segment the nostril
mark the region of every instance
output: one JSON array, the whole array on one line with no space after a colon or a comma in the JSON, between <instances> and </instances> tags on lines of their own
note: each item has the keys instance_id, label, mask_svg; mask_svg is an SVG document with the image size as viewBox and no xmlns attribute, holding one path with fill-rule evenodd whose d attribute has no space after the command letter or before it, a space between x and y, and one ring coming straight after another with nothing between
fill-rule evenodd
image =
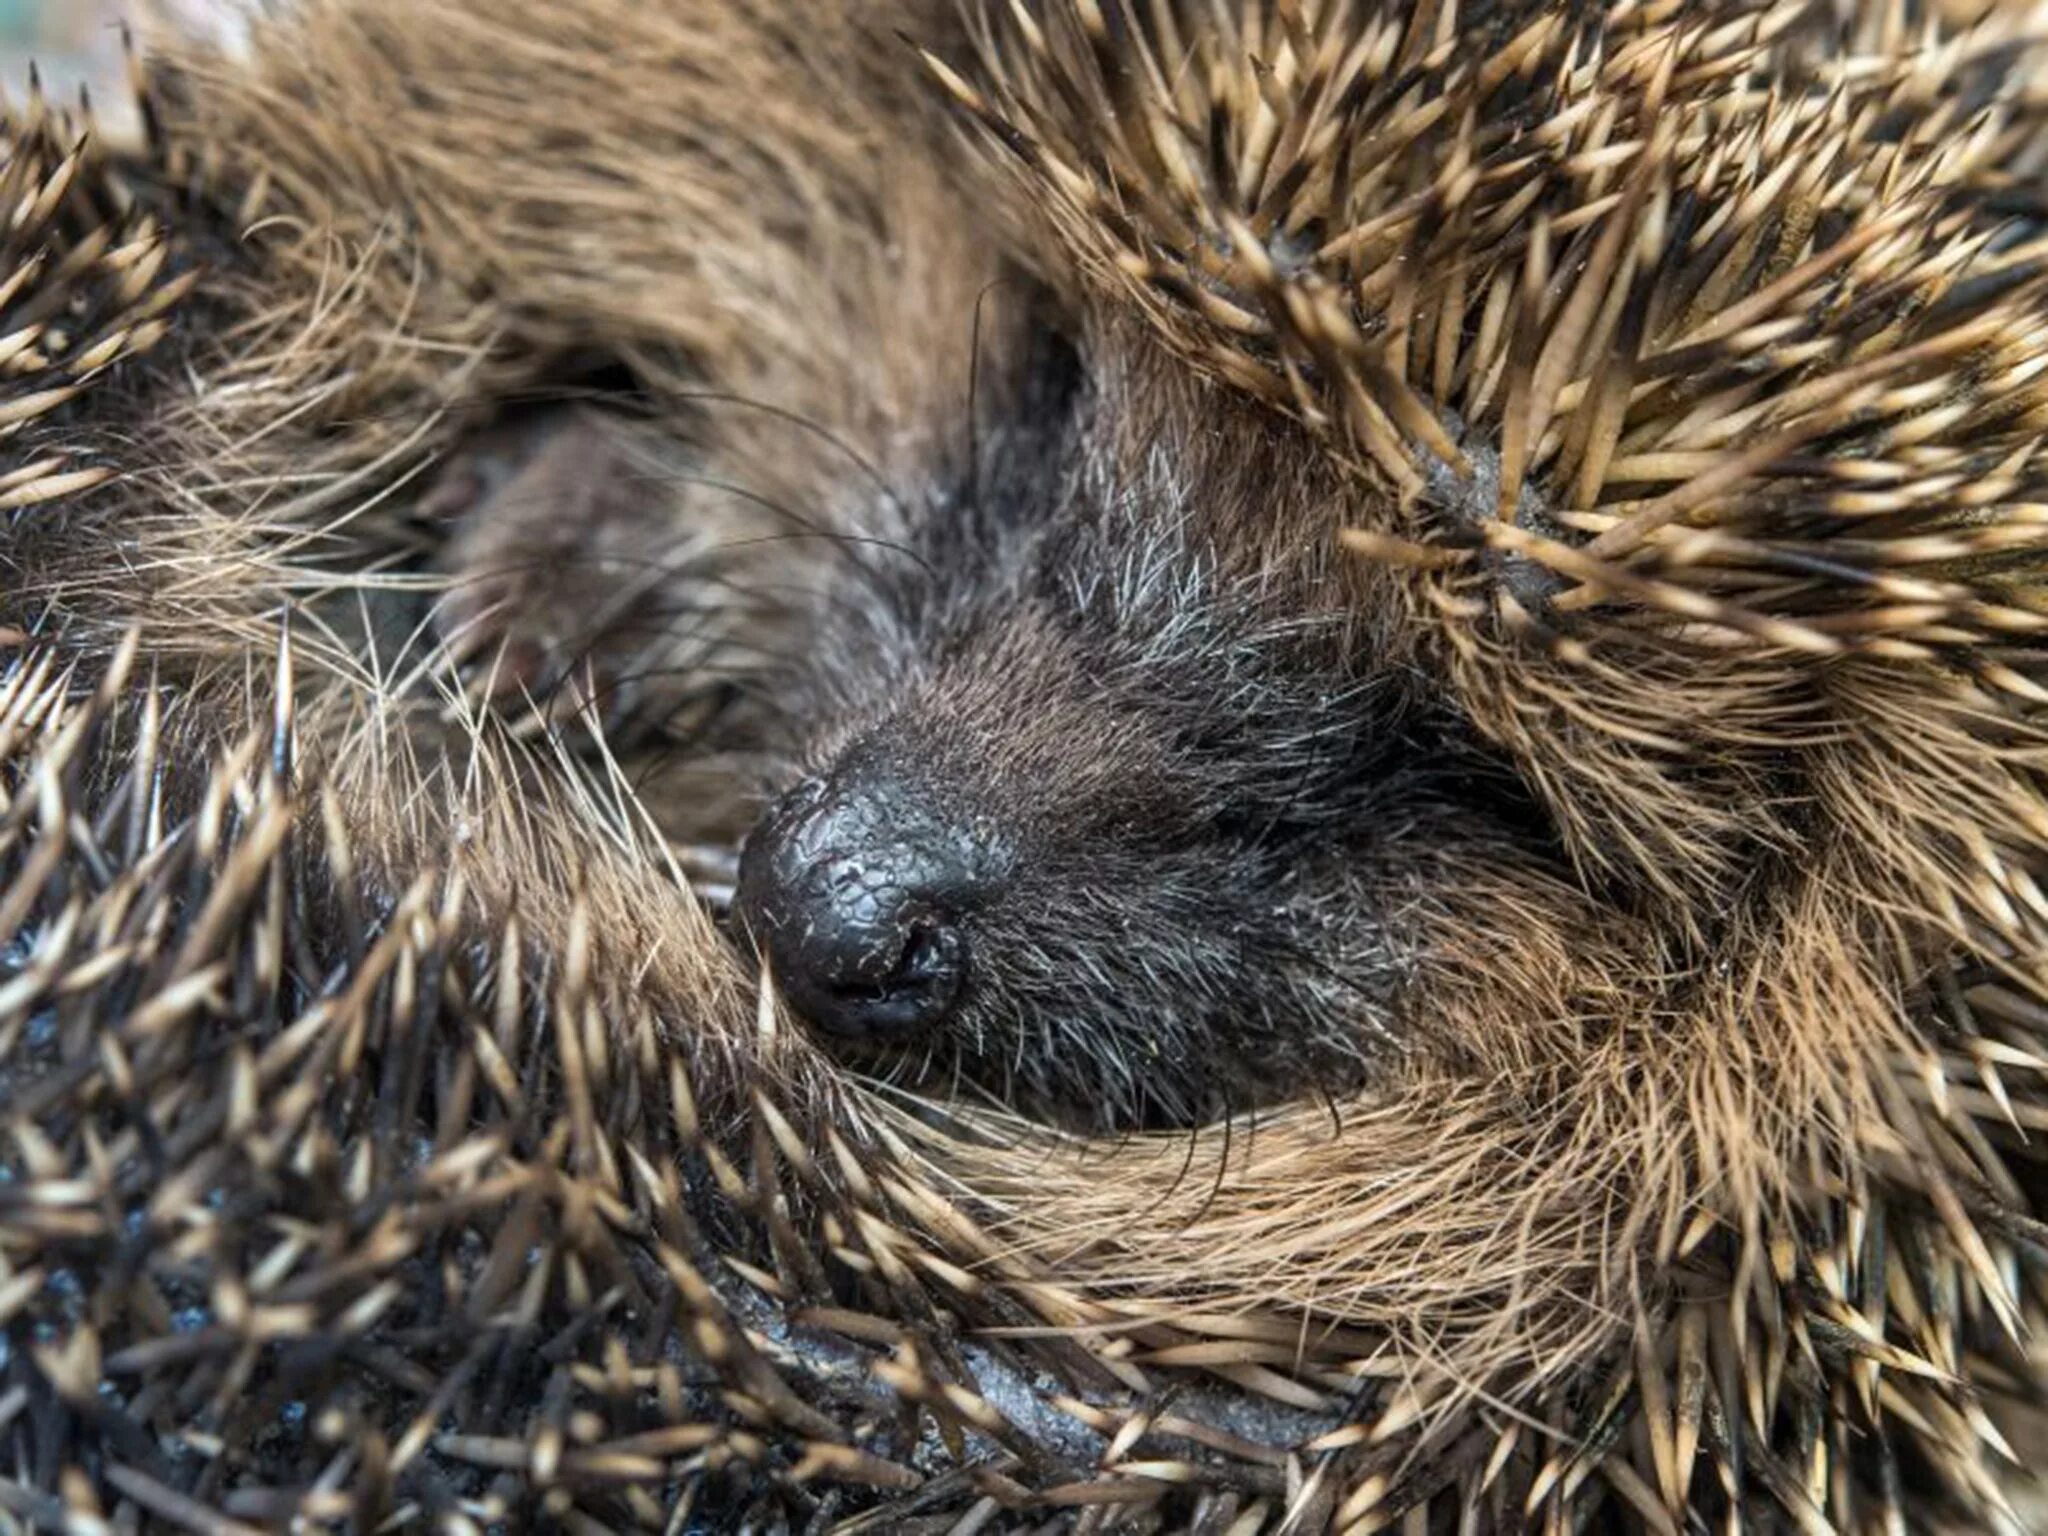
<instances>
[{"instance_id":1,"label":"nostril","mask_svg":"<svg viewBox=\"0 0 2048 1536\"><path fill-rule=\"evenodd\" d=\"M845 1038L883 1042L912 1036L941 1022L957 1008L969 981L970 949L964 918L980 894L980 839L939 819L890 776L862 775L804 782L772 807L749 838L741 860L736 911L773 972L777 986L799 1015L821 1030Z\"/></svg>"},{"instance_id":2,"label":"nostril","mask_svg":"<svg viewBox=\"0 0 2048 1536\"><path fill-rule=\"evenodd\" d=\"M826 879L803 882L793 891L742 887L750 922L767 955L779 988L803 1017L827 1032L850 1038L896 1038L934 1025L954 1009L966 981L968 944L960 927L946 915L877 896L870 884Z\"/></svg>"},{"instance_id":3,"label":"nostril","mask_svg":"<svg viewBox=\"0 0 2048 1536\"><path fill-rule=\"evenodd\" d=\"M896 973L896 984L901 987L929 987L943 985L956 978L964 952L964 941L957 929L933 919L926 919L913 926Z\"/></svg>"},{"instance_id":4,"label":"nostril","mask_svg":"<svg viewBox=\"0 0 2048 1536\"><path fill-rule=\"evenodd\" d=\"M936 1022L953 1008L965 979L966 941L958 928L933 917L922 917L910 924L894 967L874 980L861 977L824 981L825 998L818 996L817 975L803 976L796 982L797 990L808 994L806 1013L820 1026L838 1034L868 1036L907 1033Z\"/></svg>"}]
</instances>

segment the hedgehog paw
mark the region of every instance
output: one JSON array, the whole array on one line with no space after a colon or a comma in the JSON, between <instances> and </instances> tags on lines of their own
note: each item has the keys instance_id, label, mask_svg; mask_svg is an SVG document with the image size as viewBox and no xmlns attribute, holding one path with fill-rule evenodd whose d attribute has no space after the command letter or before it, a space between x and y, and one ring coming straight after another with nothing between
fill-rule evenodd
<instances>
[{"instance_id":1,"label":"hedgehog paw","mask_svg":"<svg viewBox=\"0 0 2048 1536\"><path fill-rule=\"evenodd\" d=\"M635 713L647 651L660 640L661 549L668 511L658 478L636 467L624 423L588 408L556 408L507 421L484 434L453 456L417 508L420 517L448 526L440 563L449 583L435 614L440 636L483 697L497 705L529 699L545 719L613 724Z\"/></svg>"}]
</instances>

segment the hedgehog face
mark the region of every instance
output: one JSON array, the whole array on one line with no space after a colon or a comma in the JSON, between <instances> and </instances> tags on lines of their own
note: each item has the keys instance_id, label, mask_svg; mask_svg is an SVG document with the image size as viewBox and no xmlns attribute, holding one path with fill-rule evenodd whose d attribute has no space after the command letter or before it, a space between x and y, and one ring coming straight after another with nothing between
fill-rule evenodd
<instances>
[{"instance_id":1,"label":"hedgehog face","mask_svg":"<svg viewBox=\"0 0 2048 1536\"><path fill-rule=\"evenodd\" d=\"M1323 834L1340 801L1362 815L1372 774L1359 744L1392 727L1381 692L1345 663L1335 634L1272 617L1186 579L1168 593L1114 592L1120 577L1165 581L1163 559L1148 577L1139 567L1157 551L1119 547L1101 523L961 556L893 592L899 623L859 666L834 668L839 707L820 712L798 760L805 770L748 837L737 911L787 1000L837 1047L920 1078L953 1077L1057 1114L1111 1124L1196 1118L1304 1081L1344 1086L1362 1070L1400 967L1396 945L1351 897L1354 883ZM941 581L979 589L964 602L929 589Z\"/></svg>"},{"instance_id":2,"label":"hedgehog face","mask_svg":"<svg viewBox=\"0 0 2048 1536\"><path fill-rule=\"evenodd\" d=\"M737 910L785 998L836 1046L919 1078L957 1078L1059 1116L1111 1124L1191 1120L1308 1083L1345 1087L1363 1070L1400 970L1398 946L1356 896L1355 881L1322 832L1338 791L1367 827L1372 774L1349 748L1382 722L1376 692L1335 662L1262 656L1256 631L1216 639L1222 648L1149 663L1129 630L1095 630L1084 573L1050 551L1041 553L1043 587L914 625L863 679L802 753L803 772L747 838ZM994 563L967 576L1010 584ZM1318 691L1337 705L1302 713Z\"/></svg>"},{"instance_id":3,"label":"hedgehog face","mask_svg":"<svg viewBox=\"0 0 2048 1536\"><path fill-rule=\"evenodd\" d=\"M793 592L772 622L783 641L744 665L755 706L720 728L753 762L766 804L744 841L732 930L793 1012L833 1054L910 1087L988 1097L1042 1119L1090 1130L1192 1124L1308 1094L1349 1094L1417 1043L1403 1006L1457 857L1492 866L1524 837L1529 800L1429 690L1401 626L1335 541L1359 494L1304 433L1241 406L1111 320L1073 347L1034 333L963 475L932 459L920 489L800 511L801 526L832 537L735 539L776 562L773 583L738 556L735 585ZM701 596L706 564L617 557L659 530L620 531L651 460L586 412L512 425L463 477L495 484L453 546L466 573L444 615L464 632L494 602L509 618L493 675L527 682L552 643L618 673L617 633L671 637ZM631 577L646 599L619 622L604 600Z\"/></svg>"},{"instance_id":4,"label":"hedgehog face","mask_svg":"<svg viewBox=\"0 0 2048 1536\"><path fill-rule=\"evenodd\" d=\"M1345 494L1292 432L1233 419L1212 394L1115 358L1055 418L1009 434L969 492L936 497L901 530L902 555L879 564L843 562L827 620L769 696L796 702L779 795L746 840L736 912L783 998L837 1051L906 1081L986 1092L1042 1116L1098 1128L1191 1123L1295 1094L1350 1091L1402 1045L1399 996L1425 941L1415 914L1427 852L1507 836L1488 803L1512 803L1453 725L1438 718L1332 551Z\"/></svg>"}]
</instances>

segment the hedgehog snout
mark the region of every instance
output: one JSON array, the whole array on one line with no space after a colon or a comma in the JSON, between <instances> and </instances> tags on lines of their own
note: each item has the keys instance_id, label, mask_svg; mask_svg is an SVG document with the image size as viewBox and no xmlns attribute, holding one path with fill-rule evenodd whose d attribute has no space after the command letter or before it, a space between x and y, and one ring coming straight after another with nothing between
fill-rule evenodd
<instances>
[{"instance_id":1,"label":"hedgehog snout","mask_svg":"<svg viewBox=\"0 0 2048 1536\"><path fill-rule=\"evenodd\" d=\"M970 981L970 950L965 921L988 890L988 859L971 825L955 824L907 779L869 763L803 782L772 806L747 839L740 866L735 912L759 948L777 986L801 1018L836 1037L882 1045L910 1040L942 1024L958 1008Z\"/></svg>"}]
</instances>

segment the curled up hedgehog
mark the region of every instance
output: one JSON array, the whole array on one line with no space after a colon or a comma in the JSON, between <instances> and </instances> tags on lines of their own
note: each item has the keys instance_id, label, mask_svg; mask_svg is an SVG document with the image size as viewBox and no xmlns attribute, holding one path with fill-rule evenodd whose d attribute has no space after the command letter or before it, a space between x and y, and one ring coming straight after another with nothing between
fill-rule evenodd
<instances>
[{"instance_id":1,"label":"curled up hedgehog","mask_svg":"<svg viewBox=\"0 0 2048 1536\"><path fill-rule=\"evenodd\" d=\"M0 1520L54 1531L1970 1531L2029 1528L2048 1416L2048 712L2048 67L2028 8L1649 0L289 0L227 47L145 37L135 146L35 93L7 119L0 218L0 1448Z\"/></svg>"}]
</instances>

